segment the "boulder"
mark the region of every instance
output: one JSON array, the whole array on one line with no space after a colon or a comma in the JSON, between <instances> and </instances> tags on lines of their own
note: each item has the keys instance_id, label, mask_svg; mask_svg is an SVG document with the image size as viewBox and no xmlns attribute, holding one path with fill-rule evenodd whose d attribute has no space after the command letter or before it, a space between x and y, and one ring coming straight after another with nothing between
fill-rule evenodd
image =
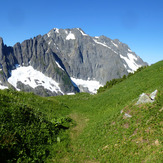
<instances>
[{"instance_id":1,"label":"boulder","mask_svg":"<svg viewBox=\"0 0 163 163\"><path fill-rule=\"evenodd\" d=\"M155 91L151 93L149 97L152 99L150 100L154 100L157 94L158 90L156 89Z\"/></svg>"},{"instance_id":2,"label":"boulder","mask_svg":"<svg viewBox=\"0 0 163 163\"><path fill-rule=\"evenodd\" d=\"M132 116L129 114L125 113L125 117L127 118L131 118Z\"/></svg>"},{"instance_id":3,"label":"boulder","mask_svg":"<svg viewBox=\"0 0 163 163\"><path fill-rule=\"evenodd\" d=\"M152 103L153 101L153 99L152 101L148 95L146 95L148 94L142 93L139 98L139 99L136 104L137 105L147 103Z\"/></svg>"},{"instance_id":4,"label":"boulder","mask_svg":"<svg viewBox=\"0 0 163 163\"><path fill-rule=\"evenodd\" d=\"M148 96L147 94L143 93L140 95L139 99L136 104L137 105L145 103L150 103L154 102L155 98L157 94L158 90L157 89Z\"/></svg>"}]
</instances>

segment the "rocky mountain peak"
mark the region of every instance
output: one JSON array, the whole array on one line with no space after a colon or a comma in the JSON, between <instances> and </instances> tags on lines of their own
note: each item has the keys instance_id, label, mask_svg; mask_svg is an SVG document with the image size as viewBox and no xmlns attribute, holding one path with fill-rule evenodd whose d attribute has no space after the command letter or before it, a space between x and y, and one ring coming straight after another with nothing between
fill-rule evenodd
<instances>
[{"instance_id":1,"label":"rocky mountain peak","mask_svg":"<svg viewBox=\"0 0 163 163\"><path fill-rule=\"evenodd\" d=\"M0 54L1 58L0 63L2 67L3 74L0 78L1 82L3 78L3 83L14 86L18 90L31 91L43 96L74 93L79 91L83 91L95 93L99 86L104 85L107 81L124 76L142 66L146 65L146 63L132 51L126 44L122 43L118 39L113 40L105 36L93 37L89 36L81 28L65 29L54 28L43 36L39 35L32 39L26 40L21 43L18 43L11 47L4 46L2 38L0 40ZM26 75L23 74L24 71Z\"/></svg>"},{"instance_id":2,"label":"rocky mountain peak","mask_svg":"<svg viewBox=\"0 0 163 163\"><path fill-rule=\"evenodd\" d=\"M3 42L3 40L1 36L0 38L0 46L2 46Z\"/></svg>"}]
</instances>

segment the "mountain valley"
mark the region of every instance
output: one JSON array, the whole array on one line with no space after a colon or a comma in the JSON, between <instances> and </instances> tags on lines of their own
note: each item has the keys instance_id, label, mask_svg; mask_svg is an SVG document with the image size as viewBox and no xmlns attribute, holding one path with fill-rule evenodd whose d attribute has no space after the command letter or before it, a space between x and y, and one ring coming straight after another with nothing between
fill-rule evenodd
<instances>
[{"instance_id":1,"label":"mountain valley","mask_svg":"<svg viewBox=\"0 0 163 163\"><path fill-rule=\"evenodd\" d=\"M11 89L0 90L0 102L1 106L0 113L0 161L3 162L85 162L109 162L113 163L122 162L156 162L161 163L163 160L162 154L163 150L162 142L163 124L163 82L163 60L157 63L142 69L130 76L128 76L122 81L110 87L106 87L104 91L92 95L88 93L79 93L69 96L69 95L50 97L44 97L38 96L33 93L28 93ZM155 97L153 103L138 103L139 97L145 94L149 97L155 92Z\"/></svg>"}]
</instances>

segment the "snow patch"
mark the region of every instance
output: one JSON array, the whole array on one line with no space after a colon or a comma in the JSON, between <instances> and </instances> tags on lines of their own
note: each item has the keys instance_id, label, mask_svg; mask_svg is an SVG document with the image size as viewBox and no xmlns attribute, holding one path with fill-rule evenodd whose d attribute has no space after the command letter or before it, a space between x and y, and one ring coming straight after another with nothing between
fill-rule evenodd
<instances>
[{"instance_id":1,"label":"snow patch","mask_svg":"<svg viewBox=\"0 0 163 163\"><path fill-rule=\"evenodd\" d=\"M126 55L129 57L125 57L120 54L120 57L125 60L126 63L131 70L126 70L129 72L133 72L135 71L140 67L142 66L135 63L137 62L135 62L137 59L133 54L129 53Z\"/></svg>"},{"instance_id":2,"label":"snow patch","mask_svg":"<svg viewBox=\"0 0 163 163\"><path fill-rule=\"evenodd\" d=\"M75 93L73 92L71 93L67 93L67 95L75 95Z\"/></svg>"},{"instance_id":3,"label":"snow patch","mask_svg":"<svg viewBox=\"0 0 163 163\"><path fill-rule=\"evenodd\" d=\"M137 57L136 57L131 53L126 54L128 55L129 59L133 61L136 60L137 62Z\"/></svg>"},{"instance_id":4,"label":"snow patch","mask_svg":"<svg viewBox=\"0 0 163 163\"><path fill-rule=\"evenodd\" d=\"M17 82L19 81L26 85L28 85L33 88L36 88L38 86L42 86L46 89L50 90L52 92L62 92L60 93L64 94L61 90L58 83L49 77L45 76L42 72L36 70L31 66L24 67L20 66L13 70L11 72L11 76L12 77L8 78L8 82L12 85L18 90L20 90L17 87Z\"/></svg>"},{"instance_id":5,"label":"snow patch","mask_svg":"<svg viewBox=\"0 0 163 163\"><path fill-rule=\"evenodd\" d=\"M126 69L128 67L124 64L123 64Z\"/></svg>"},{"instance_id":6,"label":"snow patch","mask_svg":"<svg viewBox=\"0 0 163 163\"><path fill-rule=\"evenodd\" d=\"M117 52L111 49L114 53L119 54Z\"/></svg>"},{"instance_id":7,"label":"snow patch","mask_svg":"<svg viewBox=\"0 0 163 163\"><path fill-rule=\"evenodd\" d=\"M8 89L8 87L6 86L0 85L0 90Z\"/></svg>"},{"instance_id":8,"label":"snow patch","mask_svg":"<svg viewBox=\"0 0 163 163\"><path fill-rule=\"evenodd\" d=\"M58 28L54 28L55 32L58 33L59 33L59 29Z\"/></svg>"},{"instance_id":9,"label":"snow patch","mask_svg":"<svg viewBox=\"0 0 163 163\"><path fill-rule=\"evenodd\" d=\"M133 52L129 49L128 50L129 52Z\"/></svg>"},{"instance_id":10,"label":"snow patch","mask_svg":"<svg viewBox=\"0 0 163 163\"><path fill-rule=\"evenodd\" d=\"M89 36L83 32L83 31L78 28L77 28L81 33L83 36Z\"/></svg>"},{"instance_id":11,"label":"snow patch","mask_svg":"<svg viewBox=\"0 0 163 163\"><path fill-rule=\"evenodd\" d=\"M68 32L69 31L65 30L65 33L68 34Z\"/></svg>"},{"instance_id":12,"label":"snow patch","mask_svg":"<svg viewBox=\"0 0 163 163\"><path fill-rule=\"evenodd\" d=\"M52 41L51 39L48 43L48 45L50 45Z\"/></svg>"},{"instance_id":13,"label":"snow patch","mask_svg":"<svg viewBox=\"0 0 163 163\"><path fill-rule=\"evenodd\" d=\"M54 33L59 33L59 29L58 28L54 28L52 29L56 32ZM47 35L49 38L52 34L52 31L51 31L47 33Z\"/></svg>"},{"instance_id":14,"label":"snow patch","mask_svg":"<svg viewBox=\"0 0 163 163\"><path fill-rule=\"evenodd\" d=\"M51 34L51 32L48 32L47 35L49 38Z\"/></svg>"},{"instance_id":15,"label":"snow patch","mask_svg":"<svg viewBox=\"0 0 163 163\"><path fill-rule=\"evenodd\" d=\"M103 46L108 48L115 53L118 54L117 52L112 49L112 48L108 46L104 43L102 43L94 39L93 39L95 43L96 43Z\"/></svg>"},{"instance_id":16,"label":"snow patch","mask_svg":"<svg viewBox=\"0 0 163 163\"><path fill-rule=\"evenodd\" d=\"M80 85L84 87L87 87L90 92L94 94L95 93L97 93L97 89L102 86L104 85L101 85L98 81L92 80L88 80L78 79L71 77L71 81L72 79L73 83L75 83L75 85L79 86Z\"/></svg>"},{"instance_id":17,"label":"snow patch","mask_svg":"<svg viewBox=\"0 0 163 163\"><path fill-rule=\"evenodd\" d=\"M57 61L55 61L58 67L64 71L64 70Z\"/></svg>"},{"instance_id":18,"label":"snow patch","mask_svg":"<svg viewBox=\"0 0 163 163\"><path fill-rule=\"evenodd\" d=\"M74 40L75 40L75 36L72 32L71 34L71 30L70 32L66 38L66 40L71 40L69 39Z\"/></svg>"},{"instance_id":19,"label":"snow patch","mask_svg":"<svg viewBox=\"0 0 163 163\"><path fill-rule=\"evenodd\" d=\"M8 89L8 87L7 86L3 86L1 80L0 83L0 90Z\"/></svg>"},{"instance_id":20,"label":"snow patch","mask_svg":"<svg viewBox=\"0 0 163 163\"><path fill-rule=\"evenodd\" d=\"M112 41L111 41L113 45L117 47L118 49L118 45L116 44Z\"/></svg>"},{"instance_id":21,"label":"snow patch","mask_svg":"<svg viewBox=\"0 0 163 163\"><path fill-rule=\"evenodd\" d=\"M108 48L111 49L110 47L105 44L98 41L94 39L93 39L95 43L96 43L103 46Z\"/></svg>"}]
</instances>

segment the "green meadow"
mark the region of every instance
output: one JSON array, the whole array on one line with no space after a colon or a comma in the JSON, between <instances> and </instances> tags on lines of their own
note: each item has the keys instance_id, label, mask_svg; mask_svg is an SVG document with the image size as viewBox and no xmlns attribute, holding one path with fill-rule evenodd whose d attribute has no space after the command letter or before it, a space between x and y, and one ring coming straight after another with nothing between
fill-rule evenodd
<instances>
[{"instance_id":1,"label":"green meadow","mask_svg":"<svg viewBox=\"0 0 163 163\"><path fill-rule=\"evenodd\" d=\"M69 162L82 163L86 162L91 163L102 162L106 163L127 162L150 162L159 163L163 162L163 75L163 60L157 63L142 69L134 74L123 78L123 80L117 82L113 81L111 85L107 84L104 88L100 88L97 94L93 95L86 93L79 93L75 95L68 96L68 95L52 97L41 97L37 96L32 93L18 92L11 90L0 90L0 162ZM145 93L149 94L158 89L157 97L153 103L145 104L135 105L138 99L140 94ZM124 113L131 114L130 118L126 117Z\"/></svg>"}]
</instances>

